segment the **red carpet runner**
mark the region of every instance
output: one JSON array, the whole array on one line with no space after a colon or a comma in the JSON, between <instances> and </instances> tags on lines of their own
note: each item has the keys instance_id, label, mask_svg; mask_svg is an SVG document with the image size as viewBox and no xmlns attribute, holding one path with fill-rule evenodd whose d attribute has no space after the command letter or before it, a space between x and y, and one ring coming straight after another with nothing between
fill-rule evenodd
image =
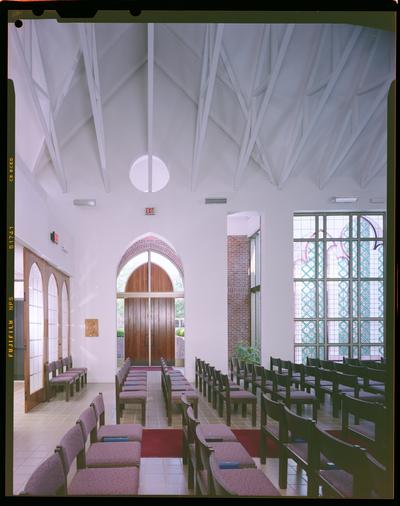
<instances>
[{"instance_id":1,"label":"red carpet runner","mask_svg":"<svg viewBox=\"0 0 400 506\"><path fill-rule=\"evenodd\" d=\"M144 429L143 432L141 457L177 458L182 457L182 429ZM259 457L259 453L260 431L256 429L232 429L238 440L246 449L252 457ZM278 450L276 445L271 440L267 439L267 457L274 458L278 456Z\"/></svg>"}]
</instances>

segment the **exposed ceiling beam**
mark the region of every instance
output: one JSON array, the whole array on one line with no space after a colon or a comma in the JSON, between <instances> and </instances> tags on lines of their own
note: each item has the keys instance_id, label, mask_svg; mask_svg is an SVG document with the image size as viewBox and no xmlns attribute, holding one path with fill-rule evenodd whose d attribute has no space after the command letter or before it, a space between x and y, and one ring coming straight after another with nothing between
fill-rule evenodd
<instances>
[{"instance_id":1,"label":"exposed ceiling beam","mask_svg":"<svg viewBox=\"0 0 400 506\"><path fill-rule=\"evenodd\" d=\"M375 33L375 37L374 41L372 45L372 49L369 52L369 54L367 62L363 71L360 77L359 84L359 89L358 94L362 94L363 93L362 89L365 83L366 78L368 74L371 64L375 57L377 49L381 39L382 35L380 30L376 30Z\"/></svg>"},{"instance_id":2,"label":"exposed ceiling beam","mask_svg":"<svg viewBox=\"0 0 400 506\"><path fill-rule=\"evenodd\" d=\"M102 102L104 107L118 91L127 81L131 78L146 64L147 60L147 54L136 65L132 67L127 66L127 71L116 83L109 91L104 97ZM74 136L87 122L91 120L93 114L89 113L84 116L80 121L76 123L61 142L61 147L62 147L69 143ZM41 168L49 160L45 158L40 165Z\"/></svg>"},{"instance_id":3,"label":"exposed ceiling beam","mask_svg":"<svg viewBox=\"0 0 400 506\"><path fill-rule=\"evenodd\" d=\"M234 181L235 188L237 188L240 182L241 178L250 158L253 149L260 130L263 119L269 103L283 63L294 29L295 25L289 24L286 28L284 36L277 56L276 61L271 73L271 77L264 95L254 123L254 128L251 128L251 118L250 116L246 126L244 142L241 147L239 158Z\"/></svg>"},{"instance_id":4,"label":"exposed ceiling beam","mask_svg":"<svg viewBox=\"0 0 400 506\"><path fill-rule=\"evenodd\" d=\"M148 118L147 127L147 138L148 170L148 191L152 193L153 167L153 119L154 97L154 23L147 23L147 48L148 52L147 77L147 113Z\"/></svg>"},{"instance_id":5,"label":"exposed ceiling beam","mask_svg":"<svg viewBox=\"0 0 400 506\"><path fill-rule=\"evenodd\" d=\"M22 63L22 67L30 89L36 111L44 133L46 143L56 177L63 193L67 193L67 183L65 174L61 159L58 140L55 130L53 114L49 92L47 83L46 82L47 92L48 123L37 93L35 83L30 70L29 65L26 59L20 39L17 32L13 28L12 33L12 38L19 57ZM40 50L39 40L34 25L32 25L32 30L38 41L38 54L34 55L42 66L43 72L45 72L42 56ZM44 73L45 80L47 78Z\"/></svg>"},{"instance_id":6,"label":"exposed ceiling beam","mask_svg":"<svg viewBox=\"0 0 400 506\"><path fill-rule=\"evenodd\" d=\"M370 141L368 144L363 161L362 166L363 169L360 175L360 186L365 187L374 176L379 172L381 163L388 158L386 153L387 145L387 135L382 135L382 132L386 131L386 114L383 114L381 119L376 118L369 129L369 137Z\"/></svg>"},{"instance_id":7,"label":"exposed ceiling beam","mask_svg":"<svg viewBox=\"0 0 400 506\"><path fill-rule=\"evenodd\" d=\"M191 176L191 186L193 191L196 187L200 160L206 132L211 103L214 87L222 40L224 24L217 23L213 45L208 43L206 38L211 37L211 28L208 23L206 27L202 69L196 128L196 134L195 138L193 162Z\"/></svg>"},{"instance_id":8,"label":"exposed ceiling beam","mask_svg":"<svg viewBox=\"0 0 400 506\"><path fill-rule=\"evenodd\" d=\"M386 153L380 155L378 151L374 158L373 163L372 162L369 171L361 178L361 187L363 188L367 187L370 181L383 169L387 167L387 158Z\"/></svg>"},{"instance_id":9,"label":"exposed ceiling beam","mask_svg":"<svg viewBox=\"0 0 400 506\"><path fill-rule=\"evenodd\" d=\"M305 118L305 113L307 105L304 100L307 95L307 90L310 83L310 75L313 79L313 71L321 56L321 48L325 39L327 32L326 26L316 30L315 39L313 45L308 53L308 57L304 64L304 72L297 89L298 99L294 109L293 119L287 133L287 142L285 151L286 151L282 164L283 168L288 162L293 153L297 143L303 131Z\"/></svg>"},{"instance_id":10,"label":"exposed ceiling beam","mask_svg":"<svg viewBox=\"0 0 400 506\"><path fill-rule=\"evenodd\" d=\"M171 72L167 65L166 65L161 61L155 59L155 64L168 79L190 100L195 108L198 103L198 97L195 97L189 88L184 87L176 78ZM231 132L227 130L225 125L221 123L221 121L212 114L212 110L210 113L209 118L214 124L235 146L240 147L239 141L235 138L233 136ZM256 157L252 155L254 162L261 167L261 163Z\"/></svg>"},{"instance_id":11,"label":"exposed ceiling beam","mask_svg":"<svg viewBox=\"0 0 400 506\"><path fill-rule=\"evenodd\" d=\"M160 25L172 34L176 40L181 46L183 48L190 51L192 55L194 55L197 60L201 60L202 56L197 53L170 25L171 24L160 24ZM227 79L221 74L217 73L216 79L217 78L218 79L225 84L228 88L232 89L231 82Z\"/></svg>"},{"instance_id":12,"label":"exposed ceiling beam","mask_svg":"<svg viewBox=\"0 0 400 506\"><path fill-rule=\"evenodd\" d=\"M307 127L288 162L283 169L279 183L281 188L290 176L299 158L301 153L309 138L330 96L335 85L338 80L349 57L355 45L362 30L362 27L354 27L352 34L348 42L336 67L330 76L328 83L320 99L316 110Z\"/></svg>"},{"instance_id":13,"label":"exposed ceiling beam","mask_svg":"<svg viewBox=\"0 0 400 506\"><path fill-rule=\"evenodd\" d=\"M357 140L361 136L369 121L384 99L387 95L391 80L388 81L381 89L367 113L362 122L360 122L355 130L347 141L345 146L341 147L340 154L331 161L331 165L328 165L325 173L320 180L320 187L323 188L339 167L346 157Z\"/></svg>"},{"instance_id":14,"label":"exposed ceiling beam","mask_svg":"<svg viewBox=\"0 0 400 506\"><path fill-rule=\"evenodd\" d=\"M325 165L328 169L328 171L320 175L319 180L319 188L322 189L329 179L332 177L333 173L331 173L329 168L331 167L337 155L337 153L343 142L344 137L348 132L348 130L351 124L352 112L350 108L347 112L345 116L341 121L341 125L339 130L336 134L336 138L328 159Z\"/></svg>"},{"instance_id":15,"label":"exposed ceiling beam","mask_svg":"<svg viewBox=\"0 0 400 506\"><path fill-rule=\"evenodd\" d=\"M56 119L57 117L65 98L76 81L78 75L79 65L81 61L81 53L82 55L81 47L78 47L70 70L64 82L64 84L55 102L54 115ZM125 29L118 33L117 37L109 38L106 44L99 53L98 57L99 61L105 53L114 45L118 42L121 37L131 28L131 25L127 25ZM43 142L32 172L36 175L47 160L43 159L43 155L45 151L45 142ZM68 142L71 136L68 136L67 141L61 143L61 146ZM106 100L105 98L102 103L105 104ZM86 118L83 124L88 120Z\"/></svg>"},{"instance_id":16,"label":"exposed ceiling beam","mask_svg":"<svg viewBox=\"0 0 400 506\"><path fill-rule=\"evenodd\" d=\"M221 59L226 69L228 75L231 81L231 84L239 103L241 109L245 119L247 121L250 113L242 90L241 89L239 81L235 73L231 62L228 54L223 44L222 43L221 50ZM266 154L260 141L258 137L256 140L256 146L259 151L261 161L259 162L266 173L269 179L272 184L276 184L275 178L270 164L267 159Z\"/></svg>"},{"instance_id":17,"label":"exposed ceiling beam","mask_svg":"<svg viewBox=\"0 0 400 506\"><path fill-rule=\"evenodd\" d=\"M54 117L57 118L60 109L65 97L70 89L72 85L73 80L76 74L80 60L81 52L80 47L77 52L72 65L69 73L64 83L64 85L56 100L55 104L54 113ZM39 153L32 170L33 174L37 174L42 163L42 157L45 150L45 140L41 146Z\"/></svg>"},{"instance_id":18,"label":"exposed ceiling beam","mask_svg":"<svg viewBox=\"0 0 400 506\"><path fill-rule=\"evenodd\" d=\"M315 58L315 62L313 66L309 75L307 87L307 95L311 96L327 85L329 80L330 74L317 82L315 82L320 62L326 56L325 49L327 40L331 29L329 25L324 25L321 33L319 41L317 47L317 52Z\"/></svg>"},{"instance_id":19,"label":"exposed ceiling beam","mask_svg":"<svg viewBox=\"0 0 400 506\"><path fill-rule=\"evenodd\" d=\"M87 83L89 91L91 105L97 141L100 160L100 168L101 176L106 193L110 191L110 178L106 162L105 137L100 85L98 64L95 31L94 24L86 24L80 23L78 28L79 30L80 40L84 61Z\"/></svg>"}]
</instances>

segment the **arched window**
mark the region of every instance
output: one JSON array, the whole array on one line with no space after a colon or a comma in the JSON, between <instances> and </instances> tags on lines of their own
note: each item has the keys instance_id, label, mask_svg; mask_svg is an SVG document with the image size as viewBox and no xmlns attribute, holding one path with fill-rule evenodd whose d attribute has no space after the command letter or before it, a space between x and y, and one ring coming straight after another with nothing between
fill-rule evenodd
<instances>
[{"instance_id":1,"label":"arched window","mask_svg":"<svg viewBox=\"0 0 400 506\"><path fill-rule=\"evenodd\" d=\"M43 352L44 330L43 290L42 277L38 266L35 262L31 268L29 278L29 355L30 361L29 365L30 383L30 393L32 394L43 387Z\"/></svg>"},{"instance_id":2,"label":"arched window","mask_svg":"<svg viewBox=\"0 0 400 506\"><path fill-rule=\"evenodd\" d=\"M57 284L55 278L52 273L49 279L48 292L48 361L51 362L58 360L58 291Z\"/></svg>"},{"instance_id":3,"label":"arched window","mask_svg":"<svg viewBox=\"0 0 400 506\"><path fill-rule=\"evenodd\" d=\"M62 291L62 357L68 357L68 345L69 323L69 303L67 287L64 281Z\"/></svg>"}]
</instances>

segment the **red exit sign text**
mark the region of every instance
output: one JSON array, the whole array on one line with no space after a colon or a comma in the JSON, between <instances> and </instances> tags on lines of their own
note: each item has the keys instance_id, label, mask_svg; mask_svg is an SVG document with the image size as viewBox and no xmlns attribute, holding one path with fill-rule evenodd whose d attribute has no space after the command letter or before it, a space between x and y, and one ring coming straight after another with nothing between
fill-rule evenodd
<instances>
[{"instance_id":1,"label":"red exit sign text","mask_svg":"<svg viewBox=\"0 0 400 506\"><path fill-rule=\"evenodd\" d=\"M145 208L145 215L155 215L155 208L153 207L149 207Z\"/></svg>"}]
</instances>

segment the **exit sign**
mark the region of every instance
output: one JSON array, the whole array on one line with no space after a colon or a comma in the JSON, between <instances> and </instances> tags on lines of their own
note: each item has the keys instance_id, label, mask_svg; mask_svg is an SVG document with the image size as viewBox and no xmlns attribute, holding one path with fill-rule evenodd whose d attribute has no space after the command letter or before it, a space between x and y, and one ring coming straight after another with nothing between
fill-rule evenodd
<instances>
[{"instance_id":1,"label":"exit sign","mask_svg":"<svg viewBox=\"0 0 400 506\"><path fill-rule=\"evenodd\" d=\"M145 215L155 215L155 208L153 207L146 207L145 210Z\"/></svg>"}]
</instances>

